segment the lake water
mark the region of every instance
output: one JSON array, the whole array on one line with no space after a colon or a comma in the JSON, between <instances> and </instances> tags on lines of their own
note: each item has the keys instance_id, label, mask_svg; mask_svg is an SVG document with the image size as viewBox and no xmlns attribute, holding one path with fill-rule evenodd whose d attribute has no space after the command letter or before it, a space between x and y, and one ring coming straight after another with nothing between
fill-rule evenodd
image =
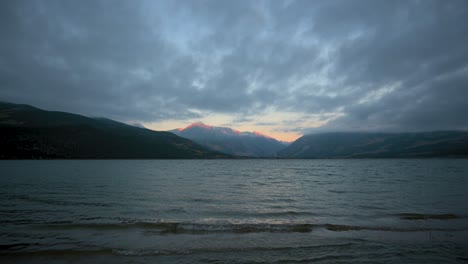
<instances>
[{"instance_id":1,"label":"lake water","mask_svg":"<svg viewBox=\"0 0 468 264\"><path fill-rule=\"evenodd\" d=\"M0 263L250 263L468 263L468 159L425 160L158 160L60 161L0 161Z\"/></svg>"}]
</instances>

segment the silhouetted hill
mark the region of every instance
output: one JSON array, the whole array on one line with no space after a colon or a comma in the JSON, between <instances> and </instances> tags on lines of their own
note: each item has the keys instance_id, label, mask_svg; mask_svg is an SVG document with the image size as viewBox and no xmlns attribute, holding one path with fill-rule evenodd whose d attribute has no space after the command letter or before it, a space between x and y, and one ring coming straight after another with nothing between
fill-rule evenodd
<instances>
[{"instance_id":1,"label":"silhouetted hill","mask_svg":"<svg viewBox=\"0 0 468 264\"><path fill-rule=\"evenodd\" d=\"M468 157L468 132L448 131L442 131L438 132L398 133L326 133L302 136L288 147L279 152L279 156L285 158L404 158L427 157Z\"/></svg>"},{"instance_id":2,"label":"silhouetted hill","mask_svg":"<svg viewBox=\"0 0 468 264\"><path fill-rule=\"evenodd\" d=\"M170 131L182 137L190 139L204 146L213 150L233 155L256 157L274 157L278 151L286 146L285 144L275 139L257 132L242 132L226 127L219 127L206 125L200 122L196 122L183 129L175 129Z\"/></svg>"},{"instance_id":3,"label":"silhouetted hill","mask_svg":"<svg viewBox=\"0 0 468 264\"><path fill-rule=\"evenodd\" d=\"M210 151L187 139L179 137L169 132L159 132L128 125L105 118L91 118L70 113L42 110L28 105L24 105L0 102L0 159L29 159L52 158L116 159L163 158L223 158L227 155Z\"/></svg>"}]
</instances>

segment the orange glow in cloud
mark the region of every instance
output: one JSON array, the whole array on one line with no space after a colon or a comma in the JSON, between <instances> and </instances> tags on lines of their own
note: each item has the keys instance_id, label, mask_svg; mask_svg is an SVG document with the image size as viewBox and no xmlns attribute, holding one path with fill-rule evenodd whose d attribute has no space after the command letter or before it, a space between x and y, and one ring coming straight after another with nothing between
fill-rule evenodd
<instances>
[{"instance_id":1,"label":"orange glow in cloud","mask_svg":"<svg viewBox=\"0 0 468 264\"><path fill-rule=\"evenodd\" d=\"M190 119L182 121L178 120L173 120L151 123L144 123L145 127L153 130L162 131L166 131L176 129L182 129L193 123L202 122L208 126L228 127L235 130L239 133L244 132L256 132L276 139L282 141L293 142L303 135L298 132L286 132L282 130L291 130L291 125L285 126L284 124L294 123L294 120L298 120L299 115L297 113L275 112L271 111L262 114L252 119L252 121L240 122L236 122L234 117L223 114L210 114L202 115L205 117L198 119ZM331 118L325 120L317 115L312 115L305 117L301 115L301 121L295 121L301 127L313 128L321 126L325 124L329 121L341 115L340 113L331 114ZM258 122L269 123L268 125L258 125Z\"/></svg>"},{"instance_id":2,"label":"orange glow in cloud","mask_svg":"<svg viewBox=\"0 0 468 264\"><path fill-rule=\"evenodd\" d=\"M287 133L281 132L271 132L267 134L267 135L272 137L278 140L286 142L292 142L296 140L302 136L302 134L295 133L291 132Z\"/></svg>"},{"instance_id":3,"label":"orange glow in cloud","mask_svg":"<svg viewBox=\"0 0 468 264\"><path fill-rule=\"evenodd\" d=\"M239 127L232 126L228 126L220 124L214 124L210 123L207 127L214 126L228 127L234 130L235 133L240 134L243 132L250 132L272 138L282 141L288 142L292 142L302 136L301 134L290 132L289 133L283 132L270 131L269 129L264 129L264 127L244 126L237 126ZM196 122L190 122L185 123L177 121L165 121L167 122L153 123L146 123L143 125L147 128L158 131L166 131L175 129L182 130L191 124ZM202 121L203 123L208 124L208 121Z\"/></svg>"}]
</instances>

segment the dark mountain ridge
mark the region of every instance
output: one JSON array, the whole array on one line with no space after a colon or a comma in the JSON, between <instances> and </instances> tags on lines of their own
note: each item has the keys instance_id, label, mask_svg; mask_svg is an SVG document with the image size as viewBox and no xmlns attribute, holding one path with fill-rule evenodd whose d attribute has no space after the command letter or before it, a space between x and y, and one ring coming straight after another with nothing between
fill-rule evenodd
<instances>
[{"instance_id":1,"label":"dark mountain ridge","mask_svg":"<svg viewBox=\"0 0 468 264\"><path fill-rule=\"evenodd\" d=\"M227 155L208 150L201 146L187 139L179 137L169 132L159 132L124 124L116 121L104 118L92 118L70 113L44 110L27 105L0 102L0 159L37 159L48 158L103 159L145 159L188 158L227 158Z\"/></svg>"},{"instance_id":2,"label":"dark mountain ridge","mask_svg":"<svg viewBox=\"0 0 468 264\"><path fill-rule=\"evenodd\" d=\"M404 133L372 133L342 132L305 135L286 147L284 143L256 132L241 132L230 128L209 126L202 123L195 123L183 129L172 130L182 138L169 132L160 132L125 124L107 118L91 118L75 114L53 111L47 111L27 105L0 102L0 159L51 159L55 158L96 159L152 159L175 158L226 158L233 157L219 152L242 156L257 157L302 158L420 158L443 157L468 157L468 132L458 131L447 131ZM191 142L190 138L198 143Z\"/></svg>"},{"instance_id":3,"label":"dark mountain ridge","mask_svg":"<svg viewBox=\"0 0 468 264\"><path fill-rule=\"evenodd\" d=\"M285 158L416 158L439 157L468 157L468 132L458 131L437 131L433 132L397 133L370 133L348 132L341 132L306 135L300 138L287 147L279 152L278 156Z\"/></svg>"}]
</instances>

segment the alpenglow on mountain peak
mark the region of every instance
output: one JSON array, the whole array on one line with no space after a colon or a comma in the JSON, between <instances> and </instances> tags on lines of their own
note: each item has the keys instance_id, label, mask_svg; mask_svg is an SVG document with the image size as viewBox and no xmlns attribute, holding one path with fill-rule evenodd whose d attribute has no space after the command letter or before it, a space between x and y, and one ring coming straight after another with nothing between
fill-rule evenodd
<instances>
[{"instance_id":1,"label":"alpenglow on mountain peak","mask_svg":"<svg viewBox=\"0 0 468 264\"><path fill-rule=\"evenodd\" d=\"M200 121L196 121L198 122L195 122L183 129L181 130L189 129L195 127L205 128L206 129L214 127L210 125L207 125L204 123Z\"/></svg>"},{"instance_id":2,"label":"alpenglow on mountain peak","mask_svg":"<svg viewBox=\"0 0 468 264\"><path fill-rule=\"evenodd\" d=\"M283 143L271 137L258 132L243 132L227 127L210 126L199 121L191 124L184 128L175 129L170 131L178 135L192 140L203 146L207 147L214 150L235 155L243 156L264 157L274 157L279 150L285 147Z\"/></svg>"}]
</instances>

